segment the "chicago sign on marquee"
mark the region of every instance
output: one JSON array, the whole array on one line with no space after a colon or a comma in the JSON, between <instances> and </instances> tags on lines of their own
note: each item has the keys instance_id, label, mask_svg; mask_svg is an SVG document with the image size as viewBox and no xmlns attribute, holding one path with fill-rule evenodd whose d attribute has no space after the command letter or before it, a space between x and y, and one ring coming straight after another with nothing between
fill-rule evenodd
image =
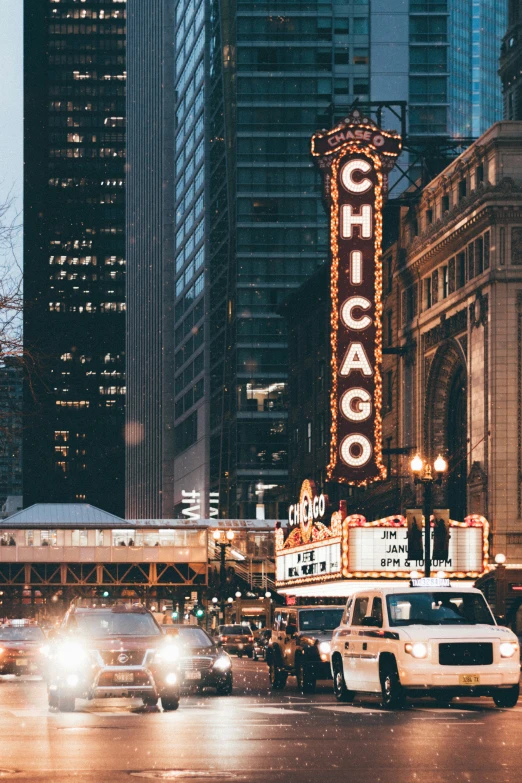
<instances>
[{"instance_id":1,"label":"chicago sign on marquee","mask_svg":"<svg viewBox=\"0 0 522 783\"><path fill-rule=\"evenodd\" d=\"M387 184L387 175L401 150L401 141L398 135L381 130L370 120L356 113L331 131L316 133L312 139L312 154L317 157L324 176L325 192L330 211L331 278L331 426L330 459L327 471L329 480L355 485L363 485L385 478L386 471L382 462L381 423L382 387L381 371L382 355L382 207Z\"/></svg>"}]
</instances>

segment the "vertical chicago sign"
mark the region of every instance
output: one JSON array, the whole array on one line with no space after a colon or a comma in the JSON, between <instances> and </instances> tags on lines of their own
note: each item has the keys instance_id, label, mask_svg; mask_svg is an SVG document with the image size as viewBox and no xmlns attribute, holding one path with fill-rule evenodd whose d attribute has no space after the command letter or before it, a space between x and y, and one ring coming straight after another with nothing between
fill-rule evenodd
<instances>
[{"instance_id":1,"label":"vertical chicago sign","mask_svg":"<svg viewBox=\"0 0 522 783\"><path fill-rule=\"evenodd\" d=\"M382 401L381 365L382 361L382 206L387 187L387 176L401 150L401 140L398 135L382 130L370 120L356 112L331 131L317 132L312 139L312 154L317 157L324 176L325 195L330 213L331 279L331 435L328 480L355 485L363 485L386 477L386 471L382 461L381 407Z\"/></svg>"}]
</instances>

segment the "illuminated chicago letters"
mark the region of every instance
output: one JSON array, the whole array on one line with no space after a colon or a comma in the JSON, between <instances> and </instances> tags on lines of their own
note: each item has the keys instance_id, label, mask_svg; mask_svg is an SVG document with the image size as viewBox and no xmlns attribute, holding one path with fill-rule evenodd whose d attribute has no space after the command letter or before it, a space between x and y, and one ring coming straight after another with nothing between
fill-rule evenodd
<instances>
[{"instance_id":1,"label":"illuminated chicago letters","mask_svg":"<svg viewBox=\"0 0 522 783\"><path fill-rule=\"evenodd\" d=\"M382 460L381 404L382 400L381 364L382 360L382 271L381 266L382 210L387 173L392 167L401 148L400 138L395 134L384 131L356 112L331 131L316 133L312 140L312 154L317 157L324 175L326 196L330 212L331 276L331 424L330 459L327 471L329 480L356 485L362 485L384 478L386 473Z\"/></svg>"}]
</instances>

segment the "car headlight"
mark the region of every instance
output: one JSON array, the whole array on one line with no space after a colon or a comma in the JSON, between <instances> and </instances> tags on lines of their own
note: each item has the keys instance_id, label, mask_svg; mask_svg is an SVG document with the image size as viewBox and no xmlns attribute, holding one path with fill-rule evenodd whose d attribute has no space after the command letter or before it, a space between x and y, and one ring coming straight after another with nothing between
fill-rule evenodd
<instances>
[{"instance_id":1,"label":"car headlight","mask_svg":"<svg viewBox=\"0 0 522 783\"><path fill-rule=\"evenodd\" d=\"M219 671L228 671L231 667L231 662L228 656L220 656L214 661L213 668Z\"/></svg>"},{"instance_id":2,"label":"car headlight","mask_svg":"<svg viewBox=\"0 0 522 783\"><path fill-rule=\"evenodd\" d=\"M46 657L48 657L50 653L50 649L51 649L49 645L45 645L41 647L40 648L40 653Z\"/></svg>"},{"instance_id":3,"label":"car headlight","mask_svg":"<svg viewBox=\"0 0 522 783\"><path fill-rule=\"evenodd\" d=\"M513 642L506 642L501 643L499 647L500 653L501 658L511 658L516 652L518 648L517 644Z\"/></svg>"},{"instance_id":4,"label":"car headlight","mask_svg":"<svg viewBox=\"0 0 522 783\"><path fill-rule=\"evenodd\" d=\"M87 659L87 654L83 647L79 644L74 642L65 642L56 648L56 658L60 665L68 669L74 668L85 663Z\"/></svg>"},{"instance_id":5,"label":"car headlight","mask_svg":"<svg viewBox=\"0 0 522 783\"><path fill-rule=\"evenodd\" d=\"M328 642L320 642L318 646L319 652L323 654L329 654L331 650L331 644Z\"/></svg>"},{"instance_id":6,"label":"car headlight","mask_svg":"<svg viewBox=\"0 0 522 783\"><path fill-rule=\"evenodd\" d=\"M171 643L167 643L157 650L156 655L156 659L158 662L171 663L178 661L179 657L179 650L177 645Z\"/></svg>"},{"instance_id":7,"label":"car headlight","mask_svg":"<svg viewBox=\"0 0 522 783\"><path fill-rule=\"evenodd\" d=\"M413 644L409 643L405 644L405 651L417 659L422 659L427 657L428 653L428 648L426 644L421 642L417 642Z\"/></svg>"},{"instance_id":8,"label":"car headlight","mask_svg":"<svg viewBox=\"0 0 522 783\"><path fill-rule=\"evenodd\" d=\"M0 647L0 655L2 655L4 651L4 648Z\"/></svg>"}]
</instances>

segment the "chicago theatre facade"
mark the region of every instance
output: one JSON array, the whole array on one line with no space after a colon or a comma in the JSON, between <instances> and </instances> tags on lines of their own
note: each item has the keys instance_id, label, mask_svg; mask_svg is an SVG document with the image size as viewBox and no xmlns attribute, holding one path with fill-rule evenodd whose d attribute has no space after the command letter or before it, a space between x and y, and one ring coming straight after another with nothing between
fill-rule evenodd
<instances>
[{"instance_id":1,"label":"chicago theatre facade","mask_svg":"<svg viewBox=\"0 0 522 783\"><path fill-rule=\"evenodd\" d=\"M401 215L398 241L383 254L385 298L383 308L384 351L383 364L383 443L390 478L375 491L374 502L394 495L402 509L417 502L408 463L414 450L432 457L443 454L449 462L448 476L435 497L435 504L449 508L452 519L464 519L467 514L481 514L490 521L494 552L506 553L510 562L522 560L522 123L503 122L493 125L472 146L433 180Z\"/></svg>"},{"instance_id":2,"label":"chicago theatre facade","mask_svg":"<svg viewBox=\"0 0 522 783\"><path fill-rule=\"evenodd\" d=\"M384 237L392 227L396 241L384 247L382 258L382 462L386 478L366 486L342 487L328 480L330 417L328 367L331 348L330 313L330 285L326 268L320 271L285 304L284 311L288 319L290 354L289 380L291 403L289 415L291 488L295 497L304 478L310 478L335 501L345 499L348 514L363 514L369 521L406 512L422 503L408 465L415 452L434 459L440 452L450 464L442 486L434 488L434 508L449 508L452 520L463 520L470 515L483 515L490 523L492 553L504 552L510 562L522 562L522 122L501 122L494 125L422 190L406 193L399 215L384 215Z\"/></svg>"}]
</instances>

